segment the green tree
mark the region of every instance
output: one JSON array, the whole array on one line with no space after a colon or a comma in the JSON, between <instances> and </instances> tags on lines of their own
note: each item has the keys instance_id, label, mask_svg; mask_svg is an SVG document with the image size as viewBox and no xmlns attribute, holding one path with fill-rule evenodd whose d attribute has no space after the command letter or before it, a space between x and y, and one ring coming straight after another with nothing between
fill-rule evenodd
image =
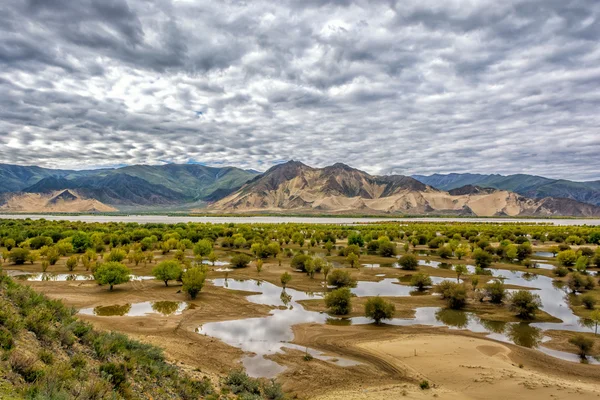
<instances>
[{"instance_id":1,"label":"green tree","mask_svg":"<svg viewBox=\"0 0 600 400\"><path fill-rule=\"evenodd\" d=\"M295 255L292 259L290 264L293 269L303 271L301 272L306 272L306 264L311 262L311 257L305 254L300 253Z\"/></svg>"},{"instance_id":2,"label":"green tree","mask_svg":"<svg viewBox=\"0 0 600 400\"><path fill-rule=\"evenodd\" d=\"M557 260L559 264L559 265L567 267L574 266L577 261L578 257L576 252L572 250L566 250L559 253L558 252Z\"/></svg>"},{"instance_id":3,"label":"green tree","mask_svg":"<svg viewBox=\"0 0 600 400\"><path fill-rule=\"evenodd\" d=\"M92 246L92 242L89 236L84 232L78 231L73 235L71 239L73 247L73 251L77 253L82 253Z\"/></svg>"},{"instance_id":4,"label":"green tree","mask_svg":"<svg viewBox=\"0 0 600 400\"><path fill-rule=\"evenodd\" d=\"M282 285L283 288L285 289L288 283L292 280L292 276L287 272L284 272L280 277L280 281Z\"/></svg>"},{"instance_id":5,"label":"green tree","mask_svg":"<svg viewBox=\"0 0 600 400\"><path fill-rule=\"evenodd\" d=\"M418 266L418 261L417 257L413 254L405 254L399 259L398 263L404 271L405 270L417 270Z\"/></svg>"},{"instance_id":6,"label":"green tree","mask_svg":"<svg viewBox=\"0 0 600 400\"><path fill-rule=\"evenodd\" d=\"M460 277L468 272L468 270L466 266L462 264L459 264L455 266L455 270L457 277L457 282L460 282Z\"/></svg>"},{"instance_id":7,"label":"green tree","mask_svg":"<svg viewBox=\"0 0 600 400\"><path fill-rule=\"evenodd\" d=\"M350 253L347 257L347 261L353 269L359 266L359 256L354 253Z\"/></svg>"},{"instance_id":8,"label":"green tree","mask_svg":"<svg viewBox=\"0 0 600 400\"><path fill-rule=\"evenodd\" d=\"M467 245L461 244L456 248L455 253L456 257L460 260L464 257L468 257L470 254L470 249Z\"/></svg>"},{"instance_id":9,"label":"green tree","mask_svg":"<svg viewBox=\"0 0 600 400\"><path fill-rule=\"evenodd\" d=\"M437 252L439 257L444 258L442 259L447 259L451 257L453 253L452 249L448 246L447 245L439 248Z\"/></svg>"},{"instance_id":10,"label":"green tree","mask_svg":"<svg viewBox=\"0 0 600 400\"><path fill-rule=\"evenodd\" d=\"M540 309L542 304L540 298L537 294L534 294L527 290L519 290L509 295L509 309L517 314L518 317L526 319L534 319L536 312Z\"/></svg>"},{"instance_id":11,"label":"green tree","mask_svg":"<svg viewBox=\"0 0 600 400\"><path fill-rule=\"evenodd\" d=\"M585 359L587 355L591 350L593 348L594 342L593 340L586 337L582 335L578 335L569 339L569 343L570 343L578 348L578 355L583 359Z\"/></svg>"},{"instance_id":12,"label":"green tree","mask_svg":"<svg viewBox=\"0 0 600 400\"><path fill-rule=\"evenodd\" d=\"M421 273L417 273L413 275L412 275L410 283L411 285L416 287L418 291L423 291L428 287L432 286L432 281L428 274Z\"/></svg>"},{"instance_id":13,"label":"green tree","mask_svg":"<svg viewBox=\"0 0 600 400\"><path fill-rule=\"evenodd\" d=\"M590 317L591 321L595 324L595 333L597 336L597 331L598 325L600 322L600 310L594 310L590 315Z\"/></svg>"},{"instance_id":14,"label":"green tree","mask_svg":"<svg viewBox=\"0 0 600 400\"><path fill-rule=\"evenodd\" d=\"M356 286L356 282L351 276L348 272L341 269L335 269L328 275L327 281L329 285L334 286L338 288L345 287L352 287Z\"/></svg>"},{"instance_id":15,"label":"green tree","mask_svg":"<svg viewBox=\"0 0 600 400\"><path fill-rule=\"evenodd\" d=\"M29 254L29 250L24 248L15 247L10 250L9 255L8 257L11 262L17 265L21 265L25 263L27 261Z\"/></svg>"},{"instance_id":16,"label":"green tree","mask_svg":"<svg viewBox=\"0 0 600 400\"><path fill-rule=\"evenodd\" d=\"M323 265L322 270L322 272L324 276L325 281L327 281L327 277L329 274L332 268L332 265L328 262L327 262Z\"/></svg>"},{"instance_id":17,"label":"green tree","mask_svg":"<svg viewBox=\"0 0 600 400\"><path fill-rule=\"evenodd\" d=\"M347 287L343 287L334 290L328 293L325 298L325 304L332 314L337 315L344 315L348 314L351 310L351 291Z\"/></svg>"},{"instance_id":18,"label":"green tree","mask_svg":"<svg viewBox=\"0 0 600 400\"><path fill-rule=\"evenodd\" d=\"M506 295L504 284L500 279L496 279L491 282L485 285L484 289L487 296L490 297L490 301L497 304L502 303Z\"/></svg>"},{"instance_id":19,"label":"green tree","mask_svg":"<svg viewBox=\"0 0 600 400\"><path fill-rule=\"evenodd\" d=\"M110 251L110 253L106 254L105 257L105 261L110 262L116 262L120 263L121 262L126 258L127 254L123 249L121 249L115 248Z\"/></svg>"},{"instance_id":20,"label":"green tree","mask_svg":"<svg viewBox=\"0 0 600 400\"><path fill-rule=\"evenodd\" d=\"M131 272L126 266L118 262L111 261L102 264L98 267L94 273L94 278L99 284L104 285L106 284L109 285L109 290L112 291L114 285L125 283L129 281Z\"/></svg>"},{"instance_id":21,"label":"green tree","mask_svg":"<svg viewBox=\"0 0 600 400\"><path fill-rule=\"evenodd\" d=\"M73 255L67 259L66 264L67 269L71 272L74 271L79 261L79 259L77 256Z\"/></svg>"},{"instance_id":22,"label":"green tree","mask_svg":"<svg viewBox=\"0 0 600 400\"><path fill-rule=\"evenodd\" d=\"M196 299L197 295L199 294L203 287L205 282L206 277L206 273L202 268L198 267L192 267L187 269L184 273L182 277L183 286L182 287L183 292L187 293L192 300Z\"/></svg>"},{"instance_id":23,"label":"green tree","mask_svg":"<svg viewBox=\"0 0 600 400\"><path fill-rule=\"evenodd\" d=\"M231 259L231 266L234 268L243 268L247 267L250 262L253 261L251 257L245 254L235 254Z\"/></svg>"},{"instance_id":24,"label":"green tree","mask_svg":"<svg viewBox=\"0 0 600 400\"><path fill-rule=\"evenodd\" d=\"M210 240L206 239L201 239L203 240L200 240L195 244L193 249L194 255L201 257L205 257L209 255L213 250L213 244Z\"/></svg>"},{"instance_id":25,"label":"green tree","mask_svg":"<svg viewBox=\"0 0 600 400\"><path fill-rule=\"evenodd\" d=\"M491 266L493 259L491 254L484 250L477 248L473 253L473 257L475 261L476 266L480 267L481 268L486 268L490 266Z\"/></svg>"},{"instance_id":26,"label":"green tree","mask_svg":"<svg viewBox=\"0 0 600 400\"><path fill-rule=\"evenodd\" d=\"M156 279L164 282L167 287L169 280L179 280L182 276L183 270L179 262L172 260L161 262L155 266L152 270L152 274Z\"/></svg>"},{"instance_id":27,"label":"green tree","mask_svg":"<svg viewBox=\"0 0 600 400\"><path fill-rule=\"evenodd\" d=\"M393 318L395 312L395 308L394 304L386 301L378 296L377 297L369 298L365 305L365 315L366 317L374 320L378 326L382 320L391 319Z\"/></svg>"}]
</instances>

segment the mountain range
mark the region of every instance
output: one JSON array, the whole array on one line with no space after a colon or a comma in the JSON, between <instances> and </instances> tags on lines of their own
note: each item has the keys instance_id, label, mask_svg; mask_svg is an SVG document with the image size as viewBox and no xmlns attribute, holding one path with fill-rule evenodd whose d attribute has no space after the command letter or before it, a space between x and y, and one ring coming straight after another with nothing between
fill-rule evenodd
<instances>
[{"instance_id":1,"label":"mountain range","mask_svg":"<svg viewBox=\"0 0 600 400\"><path fill-rule=\"evenodd\" d=\"M216 168L196 164L138 165L109 169L75 171L0 164L0 212L92 212L162 210L190 210L206 212L241 213L258 212L396 214L414 215L439 214L473 216L600 216L600 182L576 182L525 175L501 176L497 175L458 174L422 176L385 175L376 176L340 163L322 168L313 168L296 160L274 166L263 173L231 167Z\"/></svg>"},{"instance_id":2,"label":"mountain range","mask_svg":"<svg viewBox=\"0 0 600 400\"><path fill-rule=\"evenodd\" d=\"M551 179L534 175L518 174L505 176L496 174L488 175L465 173L461 174L453 173L452 174L414 175L412 177L425 184L444 190L451 190L468 185L512 191L527 197L538 198L552 197L567 198L595 205L600 205L600 180L596 181L579 182L561 179Z\"/></svg>"}]
</instances>

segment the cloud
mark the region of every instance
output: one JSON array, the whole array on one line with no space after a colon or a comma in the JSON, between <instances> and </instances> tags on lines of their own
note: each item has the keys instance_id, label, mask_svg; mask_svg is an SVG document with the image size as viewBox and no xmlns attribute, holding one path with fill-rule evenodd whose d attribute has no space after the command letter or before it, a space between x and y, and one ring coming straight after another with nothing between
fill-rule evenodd
<instances>
[{"instance_id":1,"label":"cloud","mask_svg":"<svg viewBox=\"0 0 600 400\"><path fill-rule=\"evenodd\" d=\"M296 159L318 167L341 161L372 173L426 174L438 172L527 173L572 179L600 179L600 93L600 3L594 0L567 2L556 0L454 0L369 1L365 0L295 1L87 0L15 1L0 5L0 162L68 168L139 163L186 162L193 160L209 165L232 165L263 170L285 159Z\"/></svg>"}]
</instances>

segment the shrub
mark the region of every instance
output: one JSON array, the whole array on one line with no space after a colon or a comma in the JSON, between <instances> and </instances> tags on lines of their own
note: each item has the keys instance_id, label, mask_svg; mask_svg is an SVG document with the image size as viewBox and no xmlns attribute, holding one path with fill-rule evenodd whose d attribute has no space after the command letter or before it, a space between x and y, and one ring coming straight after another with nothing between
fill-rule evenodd
<instances>
[{"instance_id":1,"label":"shrub","mask_svg":"<svg viewBox=\"0 0 600 400\"><path fill-rule=\"evenodd\" d=\"M213 250L213 243L209 240L205 239L201 239L195 245L194 244L193 251L195 255L201 257L205 257L209 255Z\"/></svg>"},{"instance_id":2,"label":"shrub","mask_svg":"<svg viewBox=\"0 0 600 400\"><path fill-rule=\"evenodd\" d=\"M564 250L559 253L557 257L557 262L558 260L559 265L568 267L576 264L578 257L576 252L572 250Z\"/></svg>"},{"instance_id":3,"label":"shrub","mask_svg":"<svg viewBox=\"0 0 600 400\"><path fill-rule=\"evenodd\" d=\"M127 255L127 254L124 250L120 249L112 249L105 257L105 261L110 262L115 262L119 263L125 259Z\"/></svg>"},{"instance_id":4,"label":"shrub","mask_svg":"<svg viewBox=\"0 0 600 400\"><path fill-rule=\"evenodd\" d=\"M37 360L33 357L25 354L19 351L13 351L9 358L9 363L13 371L18 374L22 376L25 381L29 383L33 382L40 378L43 374L43 370L39 369L36 365Z\"/></svg>"},{"instance_id":5,"label":"shrub","mask_svg":"<svg viewBox=\"0 0 600 400\"><path fill-rule=\"evenodd\" d=\"M123 388L127 382L127 378L125 365L121 363L117 364L111 362L100 365L99 370L100 373L103 378L112 384L114 388L118 390Z\"/></svg>"},{"instance_id":6,"label":"shrub","mask_svg":"<svg viewBox=\"0 0 600 400\"><path fill-rule=\"evenodd\" d=\"M116 285L124 283L129 282L130 278L131 271L124 265L118 262L111 261L102 264L98 267L94 273L94 278L99 284L104 285L106 284L109 285L109 290L112 291L114 285Z\"/></svg>"},{"instance_id":7,"label":"shrub","mask_svg":"<svg viewBox=\"0 0 600 400\"><path fill-rule=\"evenodd\" d=\"M189 295L192 300L195 299L200 292L204 285L206 277L205 272L201 268L197 267L190 268L184 273L182 278L183 284L182 290Z\"/></svg>"},{"instance_id":8,"label":"shrub","mask_svg":"<svg viewBox=\"0 0 600 400\"><path fill-rule=\"evenodd\" d=\"M382 242L377 242L378 244L378 252L380 256L385 257L392 257L396 255L396 247L394 243L390 241L380 241Z\"/></svg>"},{"instance_id":9,"label":"shrub","mask_svg":"<svg viewBox=\"0 0 600 400\"><path fill-rule=\"evenodd\" d=\"M365 316L374 320L376 324L380 324L382 320L391 319L393 318L395 312L395 308L394 304L386 301L378 296L373 298L368 299L365 305Z\"/></svg>"},{"instance_id":10,"label":"shrub","mask_svg":"<svg viewBox=\"0 0 600 400\"><path fill-rule=\"evenodd\" d=\"M247 267L250 262L253 261L251 257L245 254L237 254L232 257L230 262L233 269L234 268L243 268Z\"/></svg>"},{"instance_id":11,"label":"shrub","mask_svg":"<svg viewBox=\"0 0 600 400\"><path fill-rule=\"evenodd\" d=\"M399 259L398 264L400 265L403 270L417 270L418 266L418 260L416 256L412 254L405 254Z\"/></svg>"},{"instance_id":12,"label":"shrub","mask_svg":"<svg viewBox=\"0 0 600 400\"><path fill-rule=\"evenodd\" d=\"M446 245L447 246L442 246L437 252L438 256L444 259L448 259L448 258L452 257L453 253L451 248L450 247Z\"/></svg>"},{"instance_id":13,"label":"shrub","mask_svg":"<svg viewBox=\"0 0 600 400\"><path fill-rule=\"evenodd\" d=\"M292 277L288 272L284 272L280 277L280 281L284 289L286 288L287 284L291 281Z\"/></svg>"},{"instance_id":14,"label":"shrub","mask_svg":"<svg viewBox=\"0 0 600 400\"><path fill-rule=\"evenodd\" d=\"M352 295L350 291L347 287L343 287L334 290L326 295L325 300L325 304L332 314L337 315L343 315L348 314L351 310L351 297Z\"/></svg>"},{"instance_id":15,"label":"shrub","mask_svg":"<svg viewBox=\"0 0 600 400\"><path fill-rule=\"evenodd\" d=\"M79 261L79 259L77 256L73 255L67 259L66 264L67 270L73 272L76 267Z\"/></svg>"},{"instance_id":16,"label":"shrub","mask_svg":"<svg viewBox=\"0 0 600 400\"><path fill-rule=\"evenodd\" d=\"M417 290L422 291L431 286L432 285L432 281L429 275L422 273L419 273L412 275L410 283L411 286L416 286Z\"/></svg>"},{"instance_id":17,"label":"shrub","mask_svg":"<svg viewBox=\"0 0 600 400\"><path fill-rule=\"evenodd\" d=\"M242 370L234 370L228 374L223 383L230 389L232 393L239 395L244 394L249 394L260 395L260 386L258 381L251 378Z\"/></svg>"},{"instance_id":18,"label":"shrub","mask_svg":"<svg viewBox=\"0 0 600 400\"><path fill-rule=\"evenodd\" d=\"M12 333L6 328L2 326L0 326L0 349L6 350L10 350L14 346L14 342Z\"/></svg>"},{"instance_id":19,"label":"shrub","mask_svg":"<svg viewBox=\"0 0 600 400\"><path fill-rule=\"evenodd\" d=\"M527 290L520 290L512 293L509 297L509 309L517 314L521 318L531 319L535 317L535 313L539 310L542 304L540 298L537 294L534 294Z\"/></svg>"},{"instance_id":20,"label":"shrub","mask_svg":"<svg viewBox=\"0 0 600 400\"><path fill-rule=\"evenodd\" d=\"M578 335L569 339L569 343L570 343L578 348L578 353L581 358L585 358L590 351L593 347L594 341L582 335Z\"/></svg>"},{"instance_id":21,"label":"shrub","mask_svg":"<svg viewBox=\"0 0 600 400\"><path fill-rule=\"evenodd\" d=\"M163 261L153 268L152 273L156 279L164 282L166 287L168 285L168 280L178 280L182 278L183 270L178 262L173 260L169 261Z\"/></svg>"},{"instance_id":22,"label":"shrub","mask_svg":"<svg viewBox=\"0 0 600 400\"><path fill-rule=\"evenodd\" d=\"M466 305L467 295L466 287L462 284L457 283L448 281L444 281L437 286L437 289L443 299L445 299L449 308L454 309L462 309Z\"/></svg>"},{"instance_id":23,"label":"shrub","mask_svg":"<svg viewBox=\"0 0 600 400\"><path fill-rule=\"evenodd\" d=\"M568 275L569 271L566 267L560 266L558 267L556 267L553 271L556 276L560 277L564 277Z\"/></svg>"},{"instance_id":24,"label":"shrub","mask_svg":"<svg viewBox=\"0 0 600 400\"><path fill-rule=\"evenodd\" d=\"M489 267L492 263L493 259L491 254L481 249L476 249L473 253L473 258L475 261L475 265L481 268L485 268Z\"/></svg>"},{"instance_id":25,"label":"shrub","mask_svg":"<svg viewBox=\"0 0 600 400\"><path fill-rule=\"evenodd\" d=\"M25 263L27 261L29 254L29 250L22 248L21 248L16 247L11 250L10 249L9 257L8 257L11 262L17 265L21 265Z\"/></svg>"},{"instance_id":26,"label":"shrub","mask_svg":"<svg viewBox=\"0 0 600 400\"><path fill-rule=\"evenodd\" d=\"M594 296L590 294L586 294L581 297L581 301L585 308L590 310L594 309L597 302Z\"/></svg>"},{"instance_id":27,"label":"shrub","mask_svg":"<svg viewBox=\"0 0 600 400\"><path fill-rule=\"evenodd\" d=\"M54 363L54 354L50 351L46 349L41 349L38 355L40 360L46 364L46 365L50 365Z\"/></svg>"},{"instance_id":28,"label":"shrub","mask_svg":"<svg viewBox=\"0 0 600 400\"><path fill-rule=\"evenodd\" d=\"M295 255L292 259L290 264L293 269L303 271L301 272L306 272L306 265L311 262L311 257L307 255L300 253Z\"/></svg>"},{"instance_id":29,"label":"shrub","mask_svg":"<svg viewBox=\"0 0 600 400\"><path fill-rule=\"evenodd\" d=\"M570 290L574 293L581 292L585 290L590 290L595 287L595 283L592 277L583 275L577 272L571 274L567 283Z\"/></svg>"},{"instance_id":30,"label":"shrub","mask_svg":"<svg viewBox=\"0 0 600 400\"><path fill-rule=\"evenodd\" d=\"M338 288L345 287L352 287L356 286L356 282L351 276L348 272L341 269L334 269L329 275L327 279L329 285L334 286Z\"/></svg>"},{"instance_id":31,"label":"shrub","mask_svg":"<svg viewBox=\"0 0 600 400\"><path fill-rule=\"evenodd\" d=\"M501 280L497 279L485 285L484 289L485 293L490 299L491 303L499 304L503 301L506 295L504 284Z\"/></svg>"},{"instance_id":32,"label":"shrub","mask_svg":"<svg viewBox=\"0 0 600 400\"><path fill-rule=\"evenodd\" d=\"M430 385L428 381L426 380L422 380L419 385L422 390L425 390L430 388Z\"/></svg>"}]
</instances>

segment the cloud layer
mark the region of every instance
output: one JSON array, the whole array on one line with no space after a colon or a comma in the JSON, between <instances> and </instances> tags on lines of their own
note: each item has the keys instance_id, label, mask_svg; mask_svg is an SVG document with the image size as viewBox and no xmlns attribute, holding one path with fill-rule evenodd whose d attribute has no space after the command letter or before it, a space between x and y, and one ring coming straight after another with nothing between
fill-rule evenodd
<instances>
[{"instance_id":1,"label":"cloud layer","mask_svg":"<svg viewBox=\"0 0 600 400\"><path fill-rule=\"evenodd\" d=\"M330 0L230 1L176 0L13 0L0 6L0 162L67 168L82 168L133 163L200 162L210 165L231 165L262 170L291 157L317 167L341 161L372 173L427 174L437 172L526 173L574 179L600 179L600 3L596 0L412 0L394 1Z\"/></svg>"}]
</instances>

